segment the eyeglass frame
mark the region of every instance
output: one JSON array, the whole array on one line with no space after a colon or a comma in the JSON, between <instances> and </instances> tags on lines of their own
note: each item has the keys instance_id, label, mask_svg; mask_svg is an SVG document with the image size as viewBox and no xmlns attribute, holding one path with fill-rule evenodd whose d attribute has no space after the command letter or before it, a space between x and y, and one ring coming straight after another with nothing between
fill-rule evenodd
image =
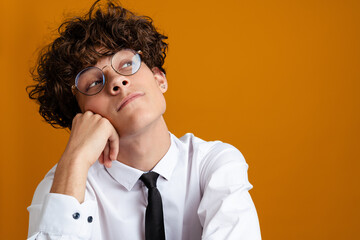
<instances>
[{"instance_id":1,"label":"eyeglass frame","mask_svg":"<svg viewBox=\"0 0 360 240\"><path fill-rule=\"evenodd\" d=\"M71 90L73 94L74 96L75 94L75 90L76 90L83 94L87 96L93 96L101 92L103 89L106 83L106 80L105 75L102 69L109 65L105 65L101 70L99 67L94 66L90 66L83 69L76 75L75 80L75 84L71 86ZM124 76L129 76L133 75L138 72L141 67L142 60L140 56L144 53L140 50L136 51L132 49L121 49L112 55L111 59L110 64L113 70L118 74ZM102 88L97 92L93 94L88 94L84 93L78 89L77 84L79 77L83 71L87 70L92 68L96 68L100 70L102 72L103 84ZM121 51L123 51L124 50L129 50L135 53L135 55L133 56L139 55L140 63L139 68L134 72L130 74L122 74L117 71L113 66L113 59L116 54Z\"/></svg>"}]
</instances>

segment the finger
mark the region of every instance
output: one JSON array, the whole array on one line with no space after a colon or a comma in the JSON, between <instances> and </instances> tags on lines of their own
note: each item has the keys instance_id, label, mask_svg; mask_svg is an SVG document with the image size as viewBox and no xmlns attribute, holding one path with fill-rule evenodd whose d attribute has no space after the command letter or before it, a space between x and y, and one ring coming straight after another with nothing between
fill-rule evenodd
<instances>
[{"instance_id":1,"label":"finger","mask_svg":"<svg viewBox=\"0 0 360 240\"><path fill-rule=\"evenodd\" d=\"M112 164L112 162L109 158L106 162L107 163L105 163L107 168L111 168Z\"/></svg>"},{"instance_id":2,"label":"finger","mask_svg":"<svg viewBox=\"0 0 360 240\"><path fill-rule=\"evenodd\" d=\"M88 111L86 111L82 114L87 117L89 117L95 115L92 111L86 110Z\"/></svg>"},{"instance_id":3,"label":"finger","mask_svg":"<svg viewBox=\"0 0 360 240\"><path fill-rule=\"evenodd\" d=\"M104 165L104 153L103 151L99 157L99 163Z\"/></svg>"},{"instance_id":4,"label":"finger","mask_svg":"<svg viewBox=\"0 0 360 240\"><path fill-rule=\"evenodd\" d=\"M106 143L103 153L104 151L104 165L107 167L109 167L109 162L110 156L109 158L110 150L109 142L108 140L107 145Z\"/></svg>"},{"instance_id":5,"label":"finger","mask_svg":"<svg viewBox=\"0 0 360 240\"><path fill-rule=\"evenodd\" d=\"M109 147L110 149L109 154L109 158L112 160L116 160L118 155L119 149L119 136L115 129L113 129L113 131L110 137L109 138Z\"/></svg>"}]
</instances>

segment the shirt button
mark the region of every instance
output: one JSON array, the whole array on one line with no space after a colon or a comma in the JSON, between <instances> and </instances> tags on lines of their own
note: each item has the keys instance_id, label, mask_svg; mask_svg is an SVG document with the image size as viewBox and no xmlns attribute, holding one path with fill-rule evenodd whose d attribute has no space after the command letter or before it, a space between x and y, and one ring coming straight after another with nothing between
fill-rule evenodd
<instances>
[{"instance_id":1,"label":"shirt button","mask_svg":"<svg viewBox=\"0 0 360 240\"><path fill-rule=\"evenodd\" d=\"M72 215L74 219L79 219L80 217L80 213L77 212Z\"/></svg>"},{"instance_id":2,"label":"shirt button","mask_svg":"<svg viewBox=\"0 0 360 240\"><path fill-rule=\"evenodd\" d=\"M91 216L89 216L87 220L90 224L93 220L93 217Z\"/></svg>"}]
</instances>

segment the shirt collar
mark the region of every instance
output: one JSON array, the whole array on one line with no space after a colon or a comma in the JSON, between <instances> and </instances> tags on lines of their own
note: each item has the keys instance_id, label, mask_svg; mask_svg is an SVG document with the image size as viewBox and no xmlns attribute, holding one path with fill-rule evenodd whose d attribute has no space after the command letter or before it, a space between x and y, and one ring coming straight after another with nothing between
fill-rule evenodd
<instances>
[{"instance_id":1,"label":"shirt collar","mask_svg":"<svg viewBox=\"0 0 360 240\"><path fill-rule=\"evenodd\" d=\"M171 139L171 144L169 150L153 169L152 171L156 172L167 180L170 180L172 174L178 160L179 154L178 155L179 150L179 146L176 140L177 140L176 136L169 132Z\"/></svg>"},{"instance_id":2,"label":"shirt collar","mask_svg":"<svg viewBox=\"0 0 360 240\"><path fill-rule=\"evenodd\" d=\"M112 168L105 168L106 170L112 177L114 179L123 186L129 191L133 188L141 176L144 172L135 168L133 168L118 161L112 161ZM162 176L165 180L170 180L172 174L176 164L178 160L179 153L178 145L176 142L177 139L176 136L169 132L171 140L170 146L168 151L152 170Z\"/></svg>"}]
</instances>

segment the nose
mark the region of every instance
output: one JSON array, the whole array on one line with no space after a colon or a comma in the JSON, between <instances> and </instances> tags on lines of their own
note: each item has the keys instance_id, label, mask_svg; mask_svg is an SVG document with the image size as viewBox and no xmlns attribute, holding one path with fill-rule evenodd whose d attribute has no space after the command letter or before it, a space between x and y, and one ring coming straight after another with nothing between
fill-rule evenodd
<instances>
[{"instance_id":1,"label":"nose","mask_svg":"<svg viewBox=\"0 0 360 240\"><path fill-rule=\"evenodd\" d=\"M112 95L116 95L123 91L130 86L130 81L128 77L126 76L121 75L117 73L111 68L109 68L108 71L106 71L104 72L106 81L106 86L105 87L108 93Z\"/></svg>"},{"instance_id":2,"label":"nose","mask_svg":"<svg viewBox=\"0 0 360 240\"><path fill-rule=\"evenodd\" d=\"M109 92L114 95L116 95L126 88L129 87L130 83L130 81L122 76L116 78L111 81L109 81ZM119 79L120 78L122 79Z\"/></svg>"}]
</instances>

